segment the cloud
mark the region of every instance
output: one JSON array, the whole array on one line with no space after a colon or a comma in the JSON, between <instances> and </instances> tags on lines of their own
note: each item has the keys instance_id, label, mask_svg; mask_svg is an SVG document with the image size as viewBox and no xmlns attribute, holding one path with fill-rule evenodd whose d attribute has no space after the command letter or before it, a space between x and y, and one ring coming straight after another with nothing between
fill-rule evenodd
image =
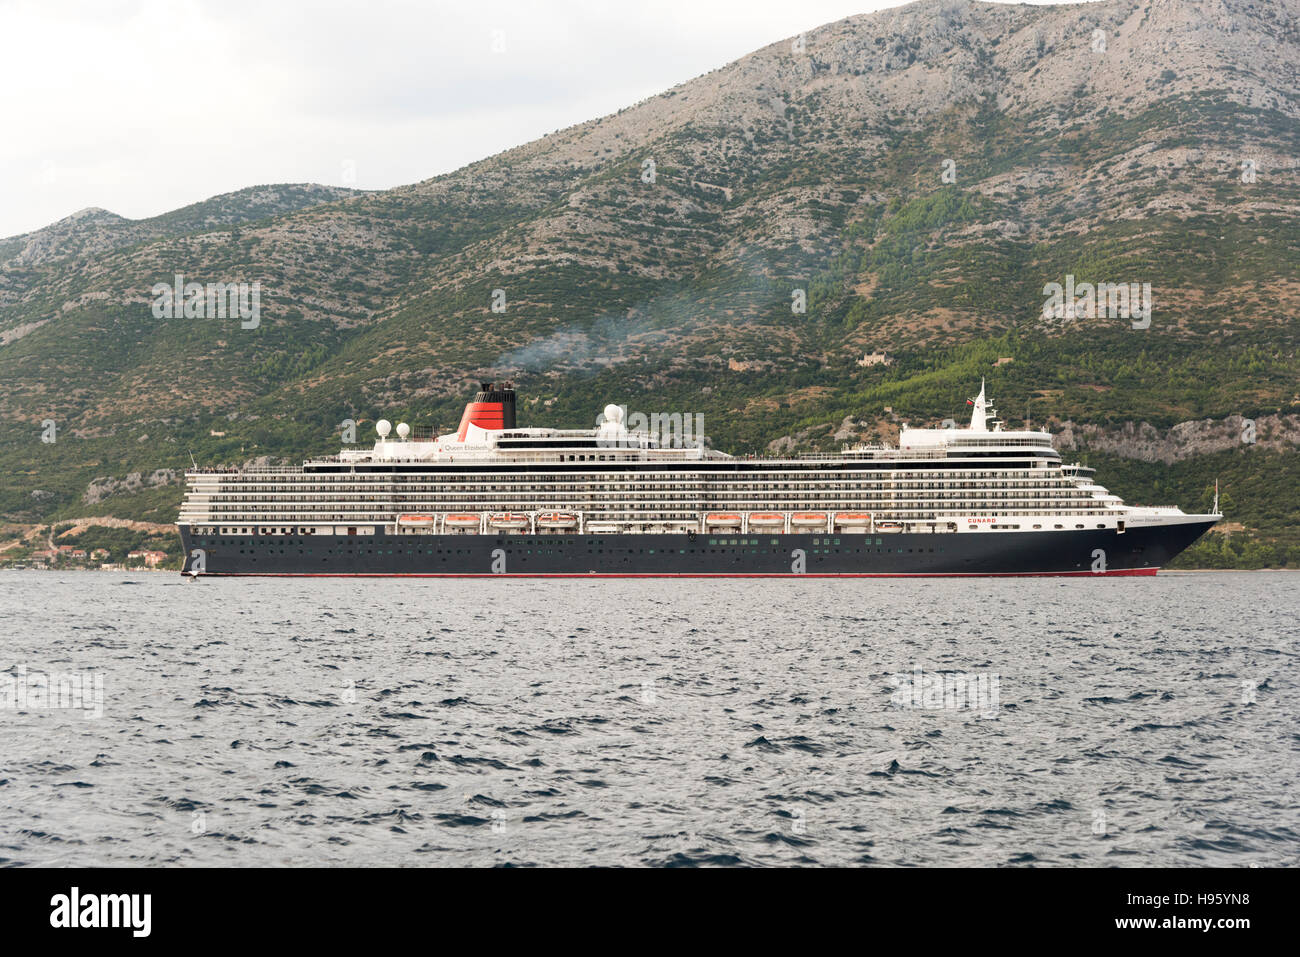
<instances>
[{"instance_id":1,"label":"cloud","mask_svg":"<svg viewBox=\"0 0 1300 957\"><path fill-rule=\"evenodd\" d=\"M453 2L201 0L0 0L6 45L0 64L0 111L7 125L0 146L0 237L32 230L88 206L101 206L131 218L151 216L228 191L263 183L306 182L385 188L426 179L572 124L611 112L727 63L761 46L842 17L892 5L888 0L736 0L714 3L680 0L614 4L587 0Z\"/></svg>"}]
</instances>

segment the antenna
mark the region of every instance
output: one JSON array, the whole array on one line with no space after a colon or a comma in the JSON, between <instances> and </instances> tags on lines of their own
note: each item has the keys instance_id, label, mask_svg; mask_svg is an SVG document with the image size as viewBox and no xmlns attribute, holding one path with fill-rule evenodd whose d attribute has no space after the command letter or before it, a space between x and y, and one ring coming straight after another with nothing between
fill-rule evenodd
<instances>
[{"instance_id":1,"label":"antenna","mask_svg":"<svg viewBox=\"0 0 1300 957\"><path fill-rule=\"evenodd\" d=\"M1220 514L1219 509L1219 481L1216 476L1214 500L1212 508L1212 514Z\"/></svg>"}]
</instances>

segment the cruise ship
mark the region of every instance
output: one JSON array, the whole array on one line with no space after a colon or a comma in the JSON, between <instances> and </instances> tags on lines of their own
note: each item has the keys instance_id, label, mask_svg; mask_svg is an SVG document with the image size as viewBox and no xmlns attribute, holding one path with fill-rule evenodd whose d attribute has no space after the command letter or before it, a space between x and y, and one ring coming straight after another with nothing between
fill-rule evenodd
<instances>
[{"instance_id":1,"label":"cruise ship","mask_svg":"<svg viewBox=\"0 0 1300 957\"><path fill-rule=\"evenodd\" d=\"M1006 430L980 387L967 426L901 429L898 446L850 445L838 453L779 457L736 457L708 448L690 420L664 416L656 429L630 428L621 406L607 406L594 429L519 428L513 384L483 384L453 433L422 436L380 419L374 446L308 460L298 467L198 468L186 472L187 490L177 523L186 550L186 575L347 576L800 576L846 577L1051 575L1068 576L1153 575L1223 516L1185 513L1175 506L1129 506L1095 481L1093 468L1063 462L1047 432Z\"/></svg>"}]
</instances>

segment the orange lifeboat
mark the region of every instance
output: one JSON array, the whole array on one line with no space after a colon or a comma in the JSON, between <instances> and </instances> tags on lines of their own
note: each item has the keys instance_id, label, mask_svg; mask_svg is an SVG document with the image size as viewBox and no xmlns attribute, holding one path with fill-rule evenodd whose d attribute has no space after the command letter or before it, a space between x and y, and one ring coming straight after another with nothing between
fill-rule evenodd
<instances>
[{"instance_id":1,"label":"orange lifeboat","mask_svg":"<svg viewBox=\"0 0 1300 957\"><path fill-rule=\"evenodd\" d=\"M409 527L432 527L436 522L435 516L430 515L404 514L398 516L397 520L398 526Z\"/></svg>"},{"instance_id":2,"label":"orange lifeboat","mask_svg":"<svg viewBox=\"0 0 1300 957\"><path fill-rule=\"evenodd\" d=\"M740 515L735 513L712 513L705 516L705 522L706 526L719 527L739 527L742 523L742 519Z\"/></svg>"},{"instance_id":3,"label":"orange lifeboat","mask_svg":"<svg viewBox=\"0 0 1300 957\"><path fill-rule=\"evenodd\" d=\"M453 513L445 516L444 521L444 526L449 529L477 529L480 527L481 519L477 513Z\"/></svg>"},{"instance_id":4,"label":"orange lifeboat","mask_svg":"<svg viewBox=\"0 0 1300 957\"><path fill-rule=\"evenodd\" d=\"M785 515L778 513L751 513L749 517L749 526L752 528L784 528L785 524Z\"/></svg>"},{"instance_id":5,"label":"orange lifeboat","mask_svg":"<svg viewBox=\"0 0 1300 957\"><path fill-rule=\"evenodd\" d=\"M577 517L573 514L557 512L546 512L538 515L537 522L538 526L545 528L567 529L577 527L578 521Z\"/></svg>"},{"instance_id":6,"label":"orange lifeboat","mask_svg":"<svg viewBox=\"0 0 1300 957\"><path fill-rule=\"evenodd\" d=\"M872 521L872 517L869 513L847 512L835 513L834 521L837 526L846 527L869 527Z\"/></svg>"},{"instance_id":7,"label":"orange lifeboat","mask_svg":"<svg viewBox=\"0 0 1300 957\"><path fill-rule=\"evenodd\" d=\"M526 515L515 513L499 513L490 515L488 521L491 528L506 530L514 530L527 529L530 521Z\"/></svg>"},{"instance_id":8,"label":"orange lifeboat","mask_svg":"<svg viewBox=\"0 0 1300 957\"><path fill-rule=\"evenodd\" d=\"M791 526L803 528L816 528L825 527L827 523L827 516L823 513L808 513L796 512L791 515Z\"/></svg>"}]
</instances>

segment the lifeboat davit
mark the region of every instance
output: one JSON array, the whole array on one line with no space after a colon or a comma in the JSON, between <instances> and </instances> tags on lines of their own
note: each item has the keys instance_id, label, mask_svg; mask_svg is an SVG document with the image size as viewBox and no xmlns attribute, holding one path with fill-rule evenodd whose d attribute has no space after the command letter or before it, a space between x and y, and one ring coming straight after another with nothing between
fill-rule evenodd
<instances>
[{"instance_id":1,"label":"lifeboat davit","mask_svg":"<svg viewBox=\"0 0 1300 957\"><path fill-rule=\"evenodd\" d=\"M398 516L397 522L400 526L409 527L430 527L434 526L436 522L436 517L428 515L404 514Z\"/></svg>"},{"instance_id":2,"label":"lifeboat davit","mask_svg":"<svg viewBox=\"0 0 1300 957\"><path fill-rule=\"evenodd\" d=\"M868 513L846 512L841 512L835 514L835 525L843 527L870 527L872 520L872 516Z\"/></svg>"},{"instance_id":3,"label":"lifeboat davit","mask_svg":"<svg viewBox=\"0 0 1300 957\"><path fill-rule=\"evenodd\" d=\"M791 515L791 526L804 528L809 527L825 527L827 523L827 516L823 513L804 513L796 512Z\"/></svg>"},{"instance_id":4,"label":"lifeboat davit","mask_svg":"<svg viewBox=\"0 0 1300 957\"><path fill-rule=\"evenodd\" d=\"M539 514L537 520L538 527L566 529L577 527L578 521L577 516L567 513L550 512Z\"/></svg>"},{"instance_id":5,"label":"lifeboat davit","mask_svg":"<svg viewBox=\"0 0 1300 957\"><path fill-rule=\"evenodd\" d=\"M511 530L525 529L529 527L529 518L525 515L514 513L501 513L490 515L488 520L491 527L496 529Z\"/></svg>"},{"instance_id":6,"label":"lifeboat davit","mask_svg":"<svg viewBox=\"0 0 1300 957\"><path fill-rule=\"evenodd\" d=\"M751 513L749 517L749 524L751 528L770 528L775 527L784 528L785 524L785 515L778 513Z\"/></svg>"},{"instance_id":7,"label":"lifeboat davit","mask_svg":"<svg viewBox=\"0 0 1300 957\"><path fill-rule=\"evenodd\" d=\"M471 528L476 529L480 528L481 519L479 515L475 513L454 513L446 515L444 519L444 525L446 528L465 529Z\"/></svg>"},{"instance_id":8,"label":"lifeboat davit","mask_svg":"<svg viewBox=\"0 0 1300 957\"><path fill-rule=\"evenodd\" d=\"M731 513L712 513L705 516L705 525L715 527L739 527L742 523L742 519L739 514Z\"/></svg>"}]
</instances>

